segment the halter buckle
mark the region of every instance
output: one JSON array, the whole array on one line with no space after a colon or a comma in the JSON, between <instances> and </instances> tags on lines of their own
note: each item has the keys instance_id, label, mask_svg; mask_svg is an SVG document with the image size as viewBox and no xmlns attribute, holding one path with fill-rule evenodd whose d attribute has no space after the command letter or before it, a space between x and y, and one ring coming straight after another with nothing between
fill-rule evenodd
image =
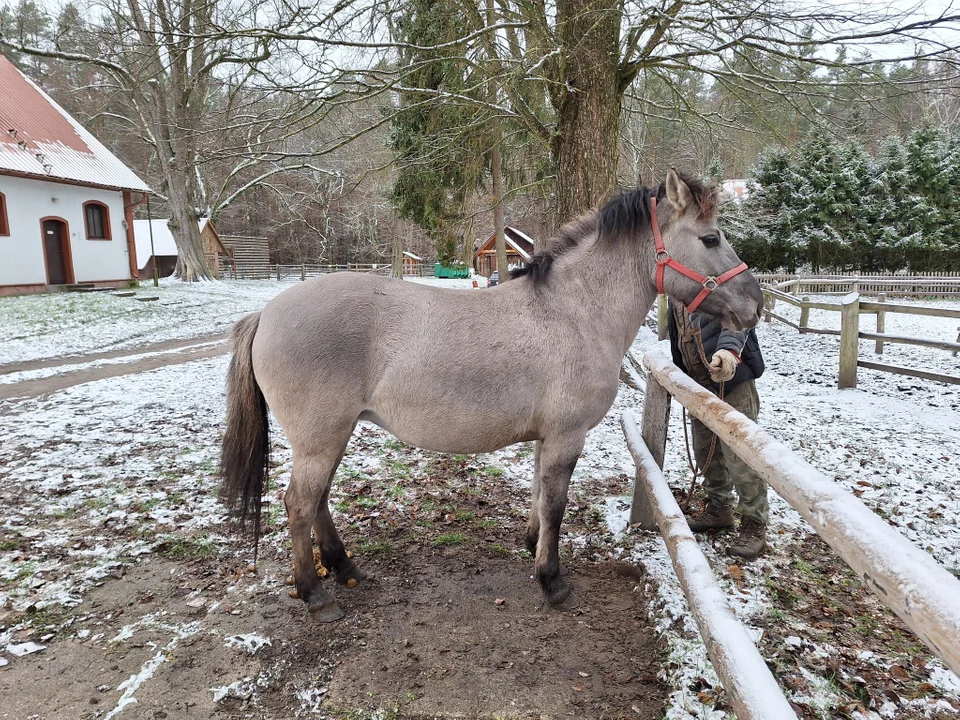
<instances>
[{"instance_id":1,"label":"halter buckle","mask_svg":"<svg viewBox=\"0 0 960 720\"><path fill-rule=\"evenodd\" d=\"M715 276L709 276L703 280L702 285L705 289L712 290L716 288L719 284Z\"/></svg>"},{"instance_id":2,"label":"halter buckle","mask_svg":"<svg viewBox=\"0 0 960 720\"><path fill-rule=\"evenodd\" d=\"M668 262L670 258L669 254L665 250L661 250L656 252L655 259L658 264L664 264Z\"/></svg>"}]
</instances>

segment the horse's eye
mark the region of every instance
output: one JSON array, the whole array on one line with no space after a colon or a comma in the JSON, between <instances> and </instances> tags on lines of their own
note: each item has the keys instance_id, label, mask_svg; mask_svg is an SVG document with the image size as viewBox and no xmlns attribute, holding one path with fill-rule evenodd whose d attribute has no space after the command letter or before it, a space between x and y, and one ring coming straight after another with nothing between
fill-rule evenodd
<instances>
[{"instance_id":1,"label":"horse's eye","mask_svg":"<svg viewBox=\"0 0 960 720\"><path fill-rule=\"evenodd\" d=\"M706 247L710 248L718 246L720 242L720 238L718 234L711 233L701 236L700 239Z\"/></svg>"}]
</instances>

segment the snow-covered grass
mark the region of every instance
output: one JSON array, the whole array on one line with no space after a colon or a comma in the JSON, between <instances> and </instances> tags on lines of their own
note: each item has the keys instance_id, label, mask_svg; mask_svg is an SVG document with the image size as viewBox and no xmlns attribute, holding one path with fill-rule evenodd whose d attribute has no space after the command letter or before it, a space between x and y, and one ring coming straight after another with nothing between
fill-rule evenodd
<instances>
[{"instance_id":1,"label":"snow-covered grass","mask_svg":"<svg viewBox=\"0 0 960 720\"><path fill-rule=\"evenodd\" d=\"M187 284L168 278L160 281L159 288L146 283L137 289L135 297L119 297L110 293L61 293L0 298L0 364L127 348L173 339L190 338L226 331L244 314L258 310L293 282L259 281L207 282ZM138 301L136 297L159 298L151 301Z\"/></svg>"},{"instance_id":2,"label":"snow-covered grass","mask_svg":"<svg viewBox=\"0 0 960 720\"><path fill-rule=\"evenodd\" d=\"M214 492L227 356L79 385L43 398L0 404L0 462L7 479L0 487L0 605L16 609L76 605L89 587L137 556L160 547L187 557L201 556L222 539L216 534L223 517ZM960 447L960 388L860 369L860 389L836 390L838 337L800 334L781 323L758 327L768 370L758 383L762 406L759 422L793 450L854 494L954 573L960 573L960 502L955 487ZM0 363L120 348L223 331L242 314L258 309L289 284L270 281L193 284L163 283L158 301L144 303L100 294L0 298ZM665 644L661 676L672 689L667 718L723 718L729 716L659 535L627 529L628 499L603 490L610 478L633 477L633 465L618 424L622 410L642 408L642 393L622 385L613 408L588 438L571 485L571 502L593 505L610 526L602 540L612 556L643 564L649 579L642 588L650 615ZM758 561L732 569L720 535L700 543L729 593L732 606L773 658L779 677L798 677L787 696L821 718L833 717L848 699L843 672L827 672L823 663L852 649L817 637L808 617L777 602L780 593L794 592L797 548L810 541L812 531L793 509L771 492L770 551ZM924 677L929 689L912 698L886 699L846 715L880 719L935 710L945 717L960 705L960 679L928 658ZM425 454L404 447L378 428L363 423L351 444L341 472L347 476L401 455L415 469ZM532 471L532 453L524 446L514 446L473 461L498 468L519 486L528 484ZM922 348L889 349L890 362L957 374L959 361L948 353ZM685 489L689 484L677 406L664 470L673 487ZM888 333L955 339L955 329L918 316L901 328L890 314ZM862 652L862 664L885 672L900 661L897 650ZM654 333L643 327L631 351L637 357L658 344ZM281 438L276 479L281 488L289 476L290 458ZM0 660L15 661L12 637L0 632ZM423 280L433 285L469 288L471 280ZM811 316L811 326L830 327L838 315ZM872 343L862 343L861 356L872 354ZM570 546L583 547L585 538L572 537ZM234 642L246 644L260 641L240 636Z\"/></svg>"}]
</instances>

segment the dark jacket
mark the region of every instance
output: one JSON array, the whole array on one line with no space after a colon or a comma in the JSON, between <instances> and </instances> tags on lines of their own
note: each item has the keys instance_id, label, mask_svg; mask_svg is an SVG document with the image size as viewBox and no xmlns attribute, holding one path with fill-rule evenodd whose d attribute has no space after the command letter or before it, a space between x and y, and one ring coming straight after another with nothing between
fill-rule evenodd
<instances>
[{"instance_id":1,"label":"dark jacket","mask_svg":"<svg viewBox=\"0 0 960 720\"><path fill-rule=\"evenodd\" d=\"M765 367L755 330L743 331L736 331L721 327L720 320L707 315L694 313L691 317L694 326L699 322L704 353L709 363L716 351L722 349L728 350L739 356L741 361L733 378L724 384L725 392L729 392L745 381L758 378L763 374ZM694 375L684 364L683 357L678 347L679 335L673 307L670 307L668 313L668 328L673 359L674 363L689 375ZM710 381L713 390L718 391L719 385Z\"/></svg>"}]
</instances>

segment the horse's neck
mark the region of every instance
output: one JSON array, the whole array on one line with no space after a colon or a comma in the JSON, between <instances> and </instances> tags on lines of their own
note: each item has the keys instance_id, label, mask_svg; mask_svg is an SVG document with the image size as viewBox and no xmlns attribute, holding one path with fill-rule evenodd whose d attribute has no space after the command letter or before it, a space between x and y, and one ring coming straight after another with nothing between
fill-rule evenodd
<instances>
[{"instance_id":1,"label":"horse's neck","mask_svg":"<svg viewBox=\"0 0 960 720\"><path fill-rule=\"evenodd\" d=\"M583 287L583 309L597 319L596 327L613 338L622 339L624 353L630 347L657 295L654 278L655 254L652 238L642 238L635 243L621 243L607 247L592 244L563 264L562 271L556 279L561 293L565 283L575 282Z\"/></svg>"}]
</instances>

